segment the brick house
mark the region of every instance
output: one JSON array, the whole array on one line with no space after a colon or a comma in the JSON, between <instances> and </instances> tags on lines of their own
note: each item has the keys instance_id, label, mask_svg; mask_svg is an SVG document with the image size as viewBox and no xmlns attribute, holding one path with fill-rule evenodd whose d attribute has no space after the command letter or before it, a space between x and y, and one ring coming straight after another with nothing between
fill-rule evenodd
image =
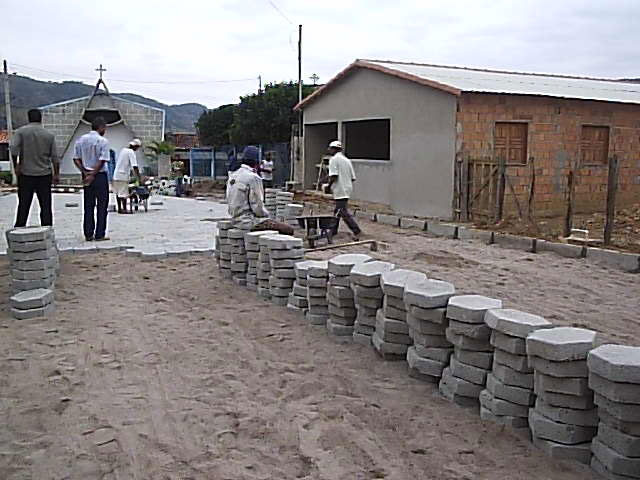
<instances>
[{"instance_id":1,"label":"brick house","mask_svg":"<svg viewBox=\"0 0 640 480\"><path fill-rule=\"evenodd\" d=\"M570 171L573 178L574 210L585 213L604 210L610 161L614 155L619 165L617 205L624 206L640 200L640 85L612 80L553 75L533 74L369 60L358 60L295 107L304 111L304 160L296 169L296 179L309 188L316 180L315 166L331 138L341 138L348 156L352 158L357 178L353 198L388 205L398 213L454 219L467 210L472 218L491 217L495 212L502 161L505 177L503 196L505 214L525 209L530 201L537 216L562 214L566 209Z\"/></svg>"}]
</instances>

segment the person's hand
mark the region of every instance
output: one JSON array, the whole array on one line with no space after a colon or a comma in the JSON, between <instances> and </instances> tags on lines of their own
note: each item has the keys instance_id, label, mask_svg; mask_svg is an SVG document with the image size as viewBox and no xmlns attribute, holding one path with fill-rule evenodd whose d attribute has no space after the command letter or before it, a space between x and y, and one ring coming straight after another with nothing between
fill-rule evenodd
<instances>
[{"instance_id":1,"label":"person's hand","mask_svg":"<svg viewBox=\"0 0 640 480\"><path fill-rule=\"evenodd\" d=\"M86 173L83 179L83 184L86 186L90 185L94 180L95 178L95 174L93 173Z\"/></svg>"},{"instance_id":2,"label":"person's hand","mask_svg":"<svg viewBox=\"0 0 640 480\"><path fill-rule=\"evenodd\" d=\"M20 176L21 174L21 166L19 163L14 166L14 171L16 176Z\"/></svg>"},{"instance_id":3,"label":"person's hand","mask_svg":"<svg viewBox=\"0 0 640 480\"><path fill-rule=\"evenodd\" d=\"M52 177L52 184L55 185L59 184L60 180L60 179L59 175L54 174Z\"/></svg>"}]
</instances>

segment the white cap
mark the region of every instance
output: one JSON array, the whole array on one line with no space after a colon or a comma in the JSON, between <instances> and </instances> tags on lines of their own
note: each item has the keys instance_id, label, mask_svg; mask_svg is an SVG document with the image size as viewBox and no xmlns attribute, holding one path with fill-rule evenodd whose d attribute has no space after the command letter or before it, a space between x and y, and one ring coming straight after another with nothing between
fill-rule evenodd
<instances>
[{"instance_id":1,"label":"white cap","mask_svg":"<svg viewBox=\"0 0 640 480\"><path fill-rule=\"evenodd\" d=\"M140 140L136 138L132 140L129 143L130 146L141 146L141 140Z\"/></svg>"},{"instance_id":2,"label":"white cap","mask_svg":"<svg viewBox=\"0 0 640 480\"><path fill-rule=\"evenodd\" d=\"M338 148L342 149L343 147L341 142L337 140L333 140L329 145L330 148Z\"/></svg>"}]
</instances>

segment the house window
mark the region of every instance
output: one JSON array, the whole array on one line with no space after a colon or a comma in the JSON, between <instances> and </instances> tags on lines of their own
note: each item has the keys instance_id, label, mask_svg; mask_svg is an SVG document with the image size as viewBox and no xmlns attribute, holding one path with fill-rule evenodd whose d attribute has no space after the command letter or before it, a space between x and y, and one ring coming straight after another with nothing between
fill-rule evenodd
<instances>
[{"instance_id":1,"label":"house window","mask_svg":"<svg viewBox=\"0 0 640 480\"><path fill-rule=\"evenodd\" d=\"M8 144L0 144L0 161L9 161L9 151Z\"/></svg>"},{"instance_id":2,"label":"house window","mask_svg":"<svg viewBox=\"0 0 640 480\"><path fill-rule=\"evenodd\" d=\"M596 165L599 164L607 164L608 160L609 136L609 127L605 126L586 126L582 126L581 139L581 160L582 164Z\"/></svg>"},{"instance_id":3,"label":"house window","mask_svg":"<svg viewBox=\"0 0 640 480\"><path fill-rule=\"evenodd\" d=\"M524 123L506 122L497 122L495 126L494 143L494 158L497 162L503 159L509 164L527 164L527 148L528 124Z\"/></svg>"},{"instance_id":4,"label":"house window","mask_svg":"<svg viewBox=\"0 0 640 480\"><path fill-rule=\"evenodd\" d=\"M377 120L343 121L343 141L347 157L357 159L386 160L390 160L390 119L375 119Z\"/></svg>"}]
</instances>

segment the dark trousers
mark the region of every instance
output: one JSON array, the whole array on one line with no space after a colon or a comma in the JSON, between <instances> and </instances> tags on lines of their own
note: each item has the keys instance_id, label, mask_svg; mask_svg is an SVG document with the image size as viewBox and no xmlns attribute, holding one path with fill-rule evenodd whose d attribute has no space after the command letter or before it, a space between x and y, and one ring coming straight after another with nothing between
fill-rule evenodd
<instances>
[{"instance_id":1,"label":"dark trousers","mask_svg":"<svg viewBox=\"0 0 640 480\"><path fill-rule=\"evenodd\" d=\"M108 177L106 171L96 174L93 182L89 185L84 186L84 214L83 227L85 238L89 239L92 238L99 239L104 237L106 232L109 195L109 188ZM97 208L97 226L94 212Z\"/></svg>"},{"instance_id":2,"label":"dark trousers","mask_svg":"<svg viewBox=\"0 0 640 480\"><path fill-rule=\"evenodd\" d=\"M347 206L348 202L348 199L336 199L335 202L334 214L338 219L336 223L335 227L333 231L333 235L337 235L340 221L341 217L343 219L351 231L356 235L360 234L361 230L351 213L349 211Z\"/></svg>"},{"instance_id":3,"label":"dark trousers","mask_svg":"<svg viewBox=\"0 0 640 480\"><path fill-rule=\"evenodd\" d=\"M52 211L52 202L51 191L52 175L36 176L20 175L18 178L18 204L15 227L22 227L26 226L34 193L37 195L40 208L40 220L41 226L50 226L53 224Z\"/></svg>"}]
</instances>

